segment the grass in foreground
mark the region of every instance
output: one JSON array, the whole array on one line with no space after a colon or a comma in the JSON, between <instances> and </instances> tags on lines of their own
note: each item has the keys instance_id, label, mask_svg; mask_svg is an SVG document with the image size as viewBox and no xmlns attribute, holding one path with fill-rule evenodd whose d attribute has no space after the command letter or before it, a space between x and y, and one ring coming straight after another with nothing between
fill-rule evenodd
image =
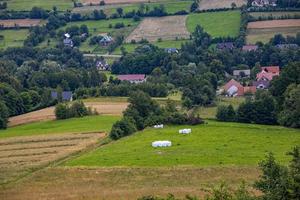
<instances>
[{"instance_id":1,"label":"grass in foreground","mask_svg":"<svg viewBox=\"0 0 300 200\"><path fill-rule=\"evenodd\" d=\"M32 7L40 7L48 10L52 10L54 5L55 6L56 6L58 10L63 10L72 9L73 5L73 4L72 0L10 0L8 1L7 2L8 8L6 9L11 10L24 11L28 11L32 9Z\"/></svg>"},{"instance_id":2,"label":"grass in foreground","mask_svg":"<svg viewBox=\"0 0 300 200\"><path fill-rule=\"evenodd\" d=\"M234 37L238 36L240 27L241 20L241 16L240 11L224 11L220 12L210 12L195 14L190 14L187 19L187 27L188 31L192 33L195 29L197 25L201 25L204 29L207 32L213 37L228 37L226 36Z\"/></svg>"},{"instance_id":3,"label":"grass in foreground","mask_svg":"<svg viewBox=\"0 0 300 200\"><path fill-rule=\"evenodd\" d=\"M253 125L249 124L227 123L209 121L208 124L195 126L192 127L192 133L189 135L180 135L177 130L188 126L169 126L160 130L149 128L132 136L124 138L101 147L91 152L69 161L64 165L71 166L99 166L103 167L122 166L139 166L148 167L157 166L161 167L166 166L199 166L203 167L212 166L257 166L258 162L263 159L267 152L272 151L275 155L279 162L286 163L289 159L286 153L294 146L300 143L300 131L277 126ZM152 148L150 143L157 140L171 140L173 146L168 148Z\"/></svg>"},{"instance_id":4,"label":"grass in foreground","mask_svg":"<svg viewBox=\"0 0 300 200\"><path fill-rule=\"evenodd\" d=\"M100 116L90 116L82 118L76 118L64 120L49 121L45 122L40 122L9 128L6 130L0 130L0 139L5 138L19 136L28 136L48 134L74 133L93 132L109 132L111 128L113 123L121 117L115 116L104 116L98 115Z\"/></svg>"}]
</instances>

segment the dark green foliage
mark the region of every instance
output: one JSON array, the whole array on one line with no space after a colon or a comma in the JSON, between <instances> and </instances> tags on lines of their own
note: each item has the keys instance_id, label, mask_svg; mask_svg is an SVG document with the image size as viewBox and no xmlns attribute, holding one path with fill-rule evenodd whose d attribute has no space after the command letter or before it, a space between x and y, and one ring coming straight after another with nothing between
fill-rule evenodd
<instances>
[{"instance_id":1,"label":"dark green foliage","mask_svg":"<svg viewBox=\"0 0 300 200\"><path fill-rule=\"evenodd\" d=\"M136 131L137 130L133 122L127 118L126 117L119 121L118 121L114 124L110 133L110 137L115 140L116 140L123 137L130 135Z\"/></svg>"},{"instance_id":2,"label":"dark green foliage","mask_svg":"<svg viewBox=\"0 0 300 200\"><path fill-rule=\"evenodd\" d=\"M55 110L56 119L65 119L72 118L76 117L76 118L80 117L89 116L87 115L97 114L96 112L92 112L91 109L86 107L82 101L76 101L69 105L65 103L60 103L56 105Z\"/></svg>"},{"instance_id":3,"label":"dark green foliage","mask_svg":"<svg viewBox=\"0 0 300 200\"><path fill-rule=\"evenodd\" d=\"M279 122L281 125L295 128L299 128L300 126L300 85L291 84L287 89L285 92L284 96L284 100L283 109L280 113L279 116Z\"/></svg>"},{"instance_id":4,"label":"dark green foliage","mask_svg":"<svg viewBox=\"0 0 300 200\"><path fill-rule=\"evenodd\" d=\"M9 110L8 109L4 103L5 102L0 101L0 129L5 129L7 126L9 114Z\"/></svg>"},{"instance_id":5,"label":"dark green foliage","mask_svg":"<svg viewBox=\"0 0 300 200\"><path fill-rule=\"evenodd\" d=\"M59 120L63 119L67 119L69 116L69 109L68 105L63 103L60 103L56 105L55 109L55 113L56 119L60 119Z\"/></svg>"},{"instance_id":6,"label":"dark green foliage","mask_svg":"<svg viewBox=\"0 0 300 200\"><path fill-rule=\"evenodd\" d=\"M220 105L222 106L218 106L217 111L217 112L216 116L217 120L221 121L225 121L232 122L236 120L236 113L232 105L226 106Z\"/></svg>"},{"instance_id":7,"label":"dark green foliage","mask_svg":"<svg viewBox=\"0 0 300 200\"><path fill-rule=\"evenodd\" d=\"M198 47L202 47L205 48L209 47L209 46L211 43L211 37L208 33L207 34L204 30L200 25L197 25L194 32L193 31L192 36L193 40Z\"/></svg>"},{"instance_id":8,"label":"dark green foliage","mask_svg":"<svg viewBox=\"0 0 300 200\"><path fill-rule=\"evenodd\" d=\"M198 2L195 0L192 4L190 8L190 11L193 12L197 10L198 8Z\"/></svg>"}]
</instances>

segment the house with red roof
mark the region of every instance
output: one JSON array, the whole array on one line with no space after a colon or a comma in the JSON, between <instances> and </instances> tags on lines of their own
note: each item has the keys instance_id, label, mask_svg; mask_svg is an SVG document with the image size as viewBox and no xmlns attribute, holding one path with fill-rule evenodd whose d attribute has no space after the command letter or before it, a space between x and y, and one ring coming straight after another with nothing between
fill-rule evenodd
<instances>
[{"instance_id":1,"label":"house with red roof","mask_svg":"<svg viewBox=\"0 0 300 200\"><path fill-rule=\"evenodd\" d=\"M256 77L257 81L261 81L262 80L267 81L271 81L275 76L279 76L280 72L280 70L279 66L264 66L266 67L261 67L261 72L258 73Z\"/></svg>"},{"instance_id":2,"label":"house with red roof","mask_svg":"<svg viewBox=\"0 0 300 200\"><path fill-rule=\"evenodd\" d=\"M118 75L117 78L118 79L121 81L128 81L128 82L137 84L138 83L142 83L146 81L146 75L144 74L128 74L126 75Z\"/></svg>"},{"instance_id":3,"label":"house with red roof","mask_svg":"<svg viewBox=\"0 0 300 200\"><path fill-rule=\"evenodd\" d=\"M258 47L257 45L245 45L242 47L242 51L246 52L255 51L259 48Z\"/></svg>"},{"instance_id":4,"label":"house with red roof","mask_svg":"<svg viewBox=\"0 0 300 200\"><path fill-rule=\"evenodd\" d=\"M230 81L226 83L223 87L224 92L229 96L233 97L238 96L243 96L248 93L254 94L256 91L256 87L254 86L243 86L237 81L233 79L230 80Z\"/></svg>"}]
</instances>

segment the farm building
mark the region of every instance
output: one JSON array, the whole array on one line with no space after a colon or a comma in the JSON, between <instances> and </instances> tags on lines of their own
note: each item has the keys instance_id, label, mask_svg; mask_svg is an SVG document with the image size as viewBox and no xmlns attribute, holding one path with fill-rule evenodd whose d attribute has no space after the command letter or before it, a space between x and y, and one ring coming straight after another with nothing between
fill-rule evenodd
<instances>
[{"instance_id":1,"label":"farm building","mask_svg":"<svg viewBox=\"0 0 300 200\"><path fill-rule=\"evenodd\" d=\"M73 99L73 95L71 91L64 91L60 93L56 91L52 91L51 93L51 97L53 100L57 100L61 98L62 101L72 101Z\"/></svg>"},{"instance_id":2,"label":"farm building","mask_svg":"<svg viewBox=\"0 0 300 200\"><path fill-rule=\"evenodd\" d=\"M175 53L179 53L178 49L176 48L166 48L165 51L166 52L170 54Z\"/></svg>"},{"instance_id":3,"label":"farm building","mask_svg":"<svg viewBox=\"0 0 300 200\"><path fill-rule=\"evenodd\" d=\"M254 86L243 86L237 81L233 79L230 80L230 81L223 86L223 89L226 94L231 97L239 96L243 96L248 93L254 94L256 91L256 87Z\"/></svg>"},{"instance_id":4,"label":"farm building","mask_svg":"<svg viewBox=\"0 0 300 200\"><path fill-rule=\"evenodd\" d=\"M259 72L256 76L257 81L263 80L267 81L271 81L272 80L274 76L279 76L280 70L279 66L268 66L264 67L261 67L261 72Z\"/></svg>"},{"instance_id":5,"label":"farm building","mask_svg":"<svg viewBox=\"0 0 300 200\"><path fill-rule=\"evenodd\" d=\"M276 0L253 0L251 4L253 7L262 7L273 6L273 7L277 5L276 2Z\"/></svg>"},{"instance_id":6,"label":"farm building","mask_svg":"<svg viewBox=\"0 0 300 200\"><path fill-rule=\"evenodd\" d=\"M100 41L100 45L104 46L108 46L109 45L113 42L113 38L111 36L105 35L104 35L102 39Z\"/></svg>"},{"instance_id":7,"label":"farm building","mask_svg":"<svg viewBox=\"0 0 300 200\"><path fill-rule=\"evenodd\" d=\"M228 49L226 50L231 50L235 47L234 46L233 42L225 42L223 43L217 43L216 48L218 49L225 50Z\"/></svg>"},{"instance_id":8,"label":"farm building","mask_svg":"<svg viewBox=\"0 0 300 200\"><path fill-rule=\"evenodd\" d=\"M107 71L110 70L110 66L109 65L105 59L101 59L103 60L99 60L96 62L96 66L97 70L103 71Z\"/></svg>"},{"instance_id":9,"label":"farm building","mask_svg":"<svg viewBox=\"0 0 300 200\"><path fill-rule=\"evenodd\" d=\"M242 51L246 52L255 51L259 48L258 47L257 45L245 45L242 47Z\"/></svg>"},{"instance_id":10,"label":"farm building","mask_svg":"<svg viewBox=\"0 0 300 200\"><path fill-rule=\"evenodd\" d=\"M236 78L250 77L251 72L250 69L245 69L247 70L234 70L233 72L233 76L238 77Z\"/></svg>"},{"instance_id":11,"label":"farm building","mask_svg":"<svg viewBox=\"0 0 300 200\"><path fill-rule=\"evenodd\" d=\"M127 81L131 83L135 83L136 84L146 82L146 75L144 74L130 74L126 75L118 75L117 78L118 79L122 81Z\"/></svg>"},{"instance_id":12,"label":"farm building","mask_svg":"<svg viewBox=\"0 0 300 200\"><path fill-rule=\"evenodd\" d=\"M69 33L65 33L64 36L65 37L63 41L64 45L69 47L73 47L74 46L73 42Z\"/></svg>"},{"instance_id":13,"label":"farm building","mask_svg":"<svg viewBox=\"0 0 300 200\"><path fill-rule=\"evenodd\" d=\"M270 82L271 81L265 80L258 80L260 81L255 81L253 82L253 86L254 86L258 89L265 89L269 88Z\"/></svg>"},{"instance_id":14,"label":"farm building","mask_svg":"<svg viewBox=\"0 0 300 200\"><path fill-rule=\"evenodd\" d=\"M276 47L280 49L295 49L299 47L297 44L277 44Z\"/></svg>"}]
</instances>

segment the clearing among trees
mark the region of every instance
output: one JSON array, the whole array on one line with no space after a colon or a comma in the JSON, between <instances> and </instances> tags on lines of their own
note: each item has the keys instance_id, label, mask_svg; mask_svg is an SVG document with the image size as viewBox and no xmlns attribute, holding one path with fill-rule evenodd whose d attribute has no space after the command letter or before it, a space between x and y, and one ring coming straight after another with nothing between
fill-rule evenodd
<instances>
[{"instance_id":1,"label":"clearing among trees","mask_svg":"<svg viewBox=\"0 0 300 200\"><path fill-rule=\"evenodd\" d=\"M154 42L160 39L165 40L186 39L190 38L190 34L187 29L185 24L186 22L187 16L167 16L169 17L153 18L148 18L144 19L132 33L127 37L125 41L128 43L132 41L132 40L139 41L143 39L146 39L151 42Z\"/></svg>"},{"instance_id":2,"label":"clearing among trees","mask_svg":"<svg viewBox=\"0 0 300 200\"><path fill-rule=\"evenodd\" d=\"M281 34L285 36L288 35L296 35L300 28L300 19L287 19L285 20L274 20L262 21L252 22L248 23L247 30L247 43L252 44L253 44L259 41L263 42L267 42L276 34Z\"/></svg>"},{"instance_id":3,"label":"clearing among trees","mask_svg":"<svg viewBox=\"0 0 300 200\"><path fill-rule=\"evenodd\" d=\"M106 135L103 133L89 133L85 134L74 134L54 135L32 136L12 137L14 138L2 139L0 141L0 184L6 183L11 181L25 174L30 171L46 165L56 160L62 159L73 153L80 151L86 148L91 145L95 144L101 138Z\"/></svg>"},{"instance_id":4,"label":"clearing among trees","mask_svg":"<svg viewBox=\"0 0 300 200\"><path fill-rule=\"evenodd\" d=\"M27 28L39 25L41 22L41 20L39 19L10 19L6 20L0 20L0 26L3 26L5 28L12 28L16 27Z\"/></svg>"},{"instance_id":5,"label":"clearing among trees","mask_svg":"<svg viewBox=\"0 0 300 200\"><path fill-rule=\"evenodd\" d=\"M240 7L245 4L247 4L247 0L200 0L199 6L199 10L219 9L222 8L231 8L233 3L235 3L236 7Z\"/></svg>"}]
</instances>

